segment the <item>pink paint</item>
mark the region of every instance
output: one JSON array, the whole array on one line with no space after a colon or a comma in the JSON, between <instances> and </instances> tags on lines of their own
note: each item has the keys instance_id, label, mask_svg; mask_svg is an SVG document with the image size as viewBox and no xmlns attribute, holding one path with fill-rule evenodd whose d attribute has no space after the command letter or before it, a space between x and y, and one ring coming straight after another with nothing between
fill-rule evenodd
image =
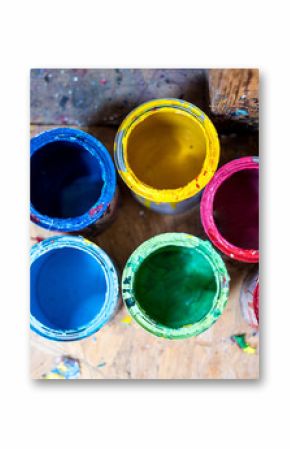
<instances>
[{"instance_id":1,"label":"pink paint","mask_svg":"<svg viewBox=\"0 0 290 449\"><path fill-rule=\"evenodd\" d=\"M32 237L32 240L34 240L38 243L44 240L43 238L36 236L37 237Z\"/></svg>"},{"instance_id":2,"label":"pink paint","mask_svg":"<svg viewBox=\"0 0 290 449\"><path fill-rule=\"evenodd\" d=\"M258 280L254 291L253 298L253 305L256 318L258 323L259 323L259 278Z\"/></svg>"},{"instance_id":3,"label":"pink paint","mask_svg":"<svg viewBox=\"0 0 290 449\"><path fill-rule=\"evenodd\" d=\"M241 311L244 318L251 327L257 329L259 325L259 274L257 268L250 271L244 280L241 288L240 295L240 301Z\"/></svg>"},{"instance_id":4,"label":"pink paint","mask_svg":"<svg viewBox=\"0 0 290 449\"><path fill-rule=\"evenodd\" d=\"M257 157L245 157L229 162L220 168L205 189L202 197L201 206L201 220L206 233L214 245L220 249L223 253L232 258L244 262L255 263L259 261L259 163Z\"/></svg>"},{"instance_id":5,"label":"pink paint","mask_svg":"<svg viewBox=\"0 0 290 449\"><path fill-rule=\"evenodd\" d=\"M90 208L89 215L91 216L95 215L95 214L101 210L102 210L103 206L103 204L101 204L97 206L91 209Z\"/></svg>"},{"instance_id":6,"label":"pink paint","mask_svg":"<svg viewBox=\"0 0 290 449\"><path fill-rule=\"evenodd\" d=\"M30 217L31 221L39 223L38 222L41 220L33 214L30 214Z\"/></svg>"}]
</instances>

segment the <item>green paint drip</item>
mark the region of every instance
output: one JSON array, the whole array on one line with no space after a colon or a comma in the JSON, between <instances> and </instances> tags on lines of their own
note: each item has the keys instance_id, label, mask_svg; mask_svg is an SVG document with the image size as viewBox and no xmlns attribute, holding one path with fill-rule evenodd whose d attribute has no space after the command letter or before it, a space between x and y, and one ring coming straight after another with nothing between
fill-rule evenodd
<instances>
[{"instance_id":1,"label":"green paint drip","mask_svg":"<svg viewBox=\"0 0 290 449\"><path fill-rule=\"evenodd\" d=\"M175 329L200 321L211 309L217 289L215 277L211 266L204 256L193 248L173 246L168 246L152 253L141 265L136 274L133 288L136 300L144 311L153 319L162 325Z\"/></svg>"},{"instance_id":2,"label":"green paint drip","mask_svg":"<svg viewBox=\"0 0 290 449\"><path fill-rule=\"evenodd\" d=\"M210 243L188 234L182 233L167 233L158 235L146 241L135 250L130 257L124 269L122 279L122 297L132 318L142 327L156 336L172 339L188 338L201 333L208 329L221 315L226 305L229 292L229 278L226 268L222 259Z\"/></svg>"}]
</instances>

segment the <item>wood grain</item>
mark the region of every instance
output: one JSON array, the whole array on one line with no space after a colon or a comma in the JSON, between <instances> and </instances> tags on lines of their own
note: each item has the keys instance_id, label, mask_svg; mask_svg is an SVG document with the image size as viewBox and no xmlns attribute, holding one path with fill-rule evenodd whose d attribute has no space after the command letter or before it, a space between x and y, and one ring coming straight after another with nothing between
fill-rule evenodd
<instances>
[{"instance_id":1,"label":"wood grain","mask_svg":"<svg viewBox=\"0 0 290 449\"><path fill-rule=\"evenodd\" d=\"M227 120L239 121L257 127L259 115L259 73L258 69L211 69L208 74L209 83L210 108L213 115L223 120Z\"/></svg>"}]
</instances>

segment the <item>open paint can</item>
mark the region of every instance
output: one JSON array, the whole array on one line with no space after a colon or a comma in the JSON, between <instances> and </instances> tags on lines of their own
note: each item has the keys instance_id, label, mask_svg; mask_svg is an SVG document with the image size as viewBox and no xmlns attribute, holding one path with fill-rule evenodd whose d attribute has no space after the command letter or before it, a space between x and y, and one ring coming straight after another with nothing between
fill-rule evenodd
<instances>
[{"instance_id":1,"label":"open paint can","mask_svg":"<svg viewBox=\"0 0 290 449\"><path fill-rule=\"evenodd\" d=\"M254 328L258 328L259 324L259 273L257 269L250 271L243 282L240 294L240 303L243 316L250 326Z\"/></svg>"},{"instance_id":2,"label":"open paint can","mask_svg":"<svg viewBox=\"0 0 290 449\"><path fill-rule=\"evenodd\" d=\"M222 313L226 305L229 292L229 276L223 260L214 249L211 244L191 235L183 233L164 233L156 236L144 242L133 252L126 264L122 278L122 296L130 314L139 325L156 336L171 339L179 339L191 337L202 333L215 323Z\"/></svg>"},{"instance_id":3,"label":"open paint can","mask_svg":"<svg viewBox=\"0 0 290 449\"><path fill-rule=\"evenodd\" d=\"M229 257L236 260L251 263L255 263L259 261L259 159L256 157L245 157L229 162L220 168L205 189L202 196L201 205L201 218L205 231L213 244Z\"/></svg>"},{"instance_id":4,"label":"open paint can","mask_svg":"<svg viewBox=\"0 0 290 449\"><path fill-rule=\"evenodd\" d=\"M106 225L112 216L116 203L116 175L114 165L109 153L102 143L91 135L79 130L67 128L57 128L42 133L31 139L31 220L36 224L47 229L62 232L75 232L90 227L97 230Z\"/></svg>"},{"instance_id":5,"label":"open paint can","mask_svg":"<svg viewBox=\"0 0 290 449\"><path fill-rule=\"evenodd\" d=\"M122 123L115 138L114 157L119 174L137 199L144 205L157 212L168 214L174 214L184 212L193 207L200 199L200 193L212 177L219 163L220 147L216 130L209 118L200 109L188 102L177 99L155 99L140 105L129 114Z\"/></svg>"},{"instance_id":6,"label":"open paint can","mask_svg":"<svg viewBox=\"0 0 290 449\"><path fill-rule=\"evenodd\" d=\"M114 315L118 306L118 278L116 268L107 254L100 248L82 237L78 237L65 235L49 238L33 246L31 250L31 274L30 293L31 329L42 336L53 340L64 341L78 340L87 337L96 332Z\"/></svg>"}]
</instances>

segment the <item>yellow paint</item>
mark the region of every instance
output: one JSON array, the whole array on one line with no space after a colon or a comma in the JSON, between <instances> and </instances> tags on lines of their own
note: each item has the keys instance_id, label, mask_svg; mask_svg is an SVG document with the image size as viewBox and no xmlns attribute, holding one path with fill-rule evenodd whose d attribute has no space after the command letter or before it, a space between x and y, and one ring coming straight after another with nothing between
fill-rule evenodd
<instances>
[{"instance_id":1,"label":"yellow paint","mask_svg":"<svg viewBox=\"0 0 290 449\"><path fill-rule=\"evenodd\" d=\"M56 373L49 373L47 374L42 378L47 379L64 379L64 376L61 375Z\"/></svg>"},{"instance_id":2,"label":"yellow paint","mask_svg":"<svg viewBox=\"0 0 290 449\"><path fill-rule=\"evenodd\" d=\"M132 317L128 315L124 317L121 321L123 323L127 324L131 324L132 320Z\"/></svg>"},{"instance_id":3,"label":"yellow paint","mask_svg":"<svg viewBox=\"0 0 290 449\"><path fill-rule=\"evenodd\" d=\"M151 202L151 201L145 198L144 201L144 206L147 206L145 207L150 208Z\"/></svg>"},{"instance_id":4,"label":"yellow paint","mask_svg":"<svg viewBox=\"0 0 290 449\"><path fill-rule=\"evenodd\" d=\"M256 353L256 348L248 346L249 347L243 348L243 351L246 353L252 354Z\"/></svg>"},{"instance_id":5,"label":"yellow paint","mask_svg":"<svg viewBox=\"0 0 290 449\"><path fill-rule=\"evenodd\" d=\"M188 114L173 108L163 108L153 112L149 112L142 116L140 120L135 122L128 133L126 151L128 165L140 181L156 189L176 189L183 187L199 175L205 158L207 141L202 127L198 121Z\"/></svg>"},{"instance_id":6,"label":"yellow paint","mask_svg":"<svg viewBox=\"0 0 290 449\"><path fill-rule=\"evenodd\" d=\"M219 159L219 143L216 131L210 120L201 110L187 102L173 99L158 99L146 103L138 107L128 115L121 125L118 132L123 132L122 147L126 171L118 170L121 176L129 187L138 195L156 203L177 203L193 196L201 190L212 177L217 167Z\"/></svg>"},{"instance_id":7,"label":"yellow paint","mask_svg":"<svg viewBox=\"0 0 290 449\"><path fill-rule=\"evenodd\" d=\"M59 367L57 367L59 371L64 372L64 373L68 371L68 367L66 367L66 365L62 362L57 366Z\"/></svg>"}]
</instances>

